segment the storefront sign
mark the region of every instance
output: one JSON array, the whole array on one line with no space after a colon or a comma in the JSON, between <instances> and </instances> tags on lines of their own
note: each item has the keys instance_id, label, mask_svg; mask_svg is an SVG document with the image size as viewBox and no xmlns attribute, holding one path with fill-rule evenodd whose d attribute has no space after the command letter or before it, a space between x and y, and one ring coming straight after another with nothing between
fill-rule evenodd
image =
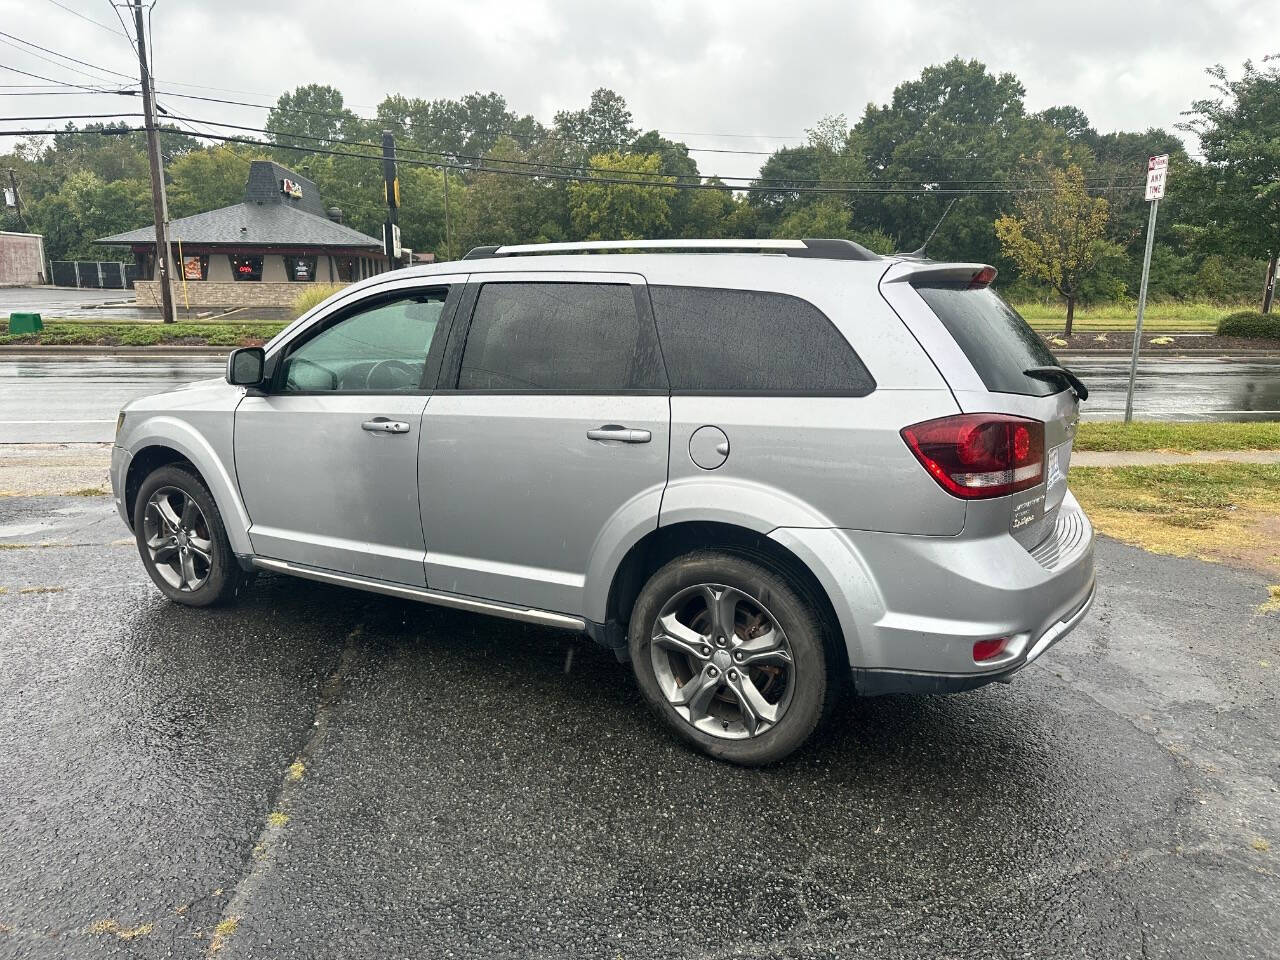
<instances>
[{"instance_id":1,"label":"storefront sign","mask_svg":"<svg viewBox=\"0 0 1280 960\"><path fill-rule=\"evenodd\" d=\"M286 195L293 198L298 199L302 198L303 192L300 184L290 179L281 179L281 192Z\"/></svg>"},{"instance_id":2,"label":"storefront sign","mask_svg":"<svg viewBox=\"0 0 1280 960\"><path fill-rule=\"evenodd\" d=\"M186 280L203 280L203 269L202 256L196 256L185 256L183 259L183 275Z\"/></svg>"}]
</instances>

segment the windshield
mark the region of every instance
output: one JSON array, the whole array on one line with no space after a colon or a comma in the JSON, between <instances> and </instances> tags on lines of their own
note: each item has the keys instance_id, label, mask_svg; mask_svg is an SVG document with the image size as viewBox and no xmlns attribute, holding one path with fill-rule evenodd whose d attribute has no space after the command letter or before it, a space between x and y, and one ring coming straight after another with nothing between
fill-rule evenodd
<instances>
[{"instance_id":1,"label":"windshield","mask_svg":"<svg viewBox=\"0 0 1280 960\"><path fill-rule=\"evenodd\" d=\"M1043 340L1012 307L990 287L971 289L965 283L916 284L916 290L946 327L972 364L989 391L1035 396L1050 396L1065 388L1065 382L1026 376L1023 371L1033 367L1057 365L1057 361Z\"/></svg>"}]
</instances>

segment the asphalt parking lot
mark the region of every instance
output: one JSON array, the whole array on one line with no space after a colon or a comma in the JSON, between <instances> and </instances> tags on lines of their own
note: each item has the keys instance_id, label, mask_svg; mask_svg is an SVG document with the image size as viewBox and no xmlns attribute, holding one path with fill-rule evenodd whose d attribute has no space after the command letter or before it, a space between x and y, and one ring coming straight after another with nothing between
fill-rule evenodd
<instances>
[{"instance_id":1,"label":"asphalt parking lot","mask_svg":"<svg viewBox=\"0 0 1280 960\"><path fill-rule=\"evenodd\" d=\"M1015 682L950 698L898 697L853 702L813 746L777 769L743 771L688 753L649 719L627 671L602 650L558 633L281 578L261 578L238 608L198 612L170 605L153 589L106 497L0 497L0 957L896 957L1276 957L1280 940L1279 615L1256 612L1267 586L1257 576L1191 560L1160 558L1106 540L1099 544L1100 600L1082 627Z\"/></svg>"}]
</instances>

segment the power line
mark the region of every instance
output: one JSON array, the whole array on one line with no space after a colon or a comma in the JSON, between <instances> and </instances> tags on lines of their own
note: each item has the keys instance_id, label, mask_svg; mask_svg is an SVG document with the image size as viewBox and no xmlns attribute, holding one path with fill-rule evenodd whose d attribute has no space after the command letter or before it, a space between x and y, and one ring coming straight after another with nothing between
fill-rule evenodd
<instances>
[{"instance_id":1,"label":"power line","mask_svg":"<svg viewBox=\"0 0 1280 960\"><path fill-rule=\"evenodd\" d=\"M90 67L98 72L110 74L121 77L131 81L135 79L132 75L119 72L84 61L58 52L4 31L0 31L0 35L9 39L52 55L81 65ZM47 61L57 66L63 66L53 61Z\"/></svg>"},{"instance_id":2,"label":"power line","mask_svg":"<svg viewBox=\"0 0 1280 960\"><path fill-rule=\"evenodd\" d=\"M81 19L111 33L120 35L128 39L127 33L116 29L91 18L68 6L56 0L47 0L52 4Z\"/></svg>"},{"instance_id":3,"label":"power line","mask_svg":"<svg viewBox=\"0 0 1280 960\"><path fill-rule=\"evenodd\" d=\"M4 64L0 64L0 69L6 70L26 76L45 81L56 83L62 86L75 87L82 91L101 94L113 94L126 92L118 90L109 90L98 87L92 87L68 81L60 81Z\"/></svg>"}]
</instances>

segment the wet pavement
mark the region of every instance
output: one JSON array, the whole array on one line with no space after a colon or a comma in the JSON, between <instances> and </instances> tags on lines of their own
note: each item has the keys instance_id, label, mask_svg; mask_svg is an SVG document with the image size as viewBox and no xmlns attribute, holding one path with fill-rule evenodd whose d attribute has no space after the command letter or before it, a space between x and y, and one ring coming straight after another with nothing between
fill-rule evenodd
<instances>
[{"instance_id":1,"label":"wet pavement","mask_svg":"<svg viewBox=\"0 0 1280 960\"><path fill-rule=\"evenodd\" d=\"M0 498L0 734L0 957L204 957L374 957L1126 957L1274 957L1280 937L1280 747L1277 743L1280 615L1257 613L1267 585L1254 575L1190 560L1159 558L1105 540L1099 544L1100 600L1082 626L1015 682L949 698L895 697L851 703L810 748L773 770L743 771L688 753L650 719L626 669L604 651L564 634L282 578L261 578L237 607L199 612L168 604L151 585L107 498Z\"/></svg>"},{"instance_id":2,"label":"wet pavement","mask_svg":"<svg viewBox=\"0 0 1280 960\"><path fill-rule=\"evenodd\" d=\"M119 408L129 399L178 387L195 380L223 375L226 355L171 352L140 355L49 356L0 354L0 442L110 442ZM1135 416L1143 420L1280 420L1280 356L1267 359L1224 357L1152 359L1142 361L1135 396ZM1081 408L1085 419L1119 419L1123 413L1128 367L1127 357L1076 357L1066 361L1090 385L1090 400Z\"/></svg>"},{"instance_id":3,"label":"wet pavement","mask_svg":"<svg viewBox=\"0 0 1280 960\"><path fill-rule=\"evenodd\" d=\"M2 287L0 291L0 319L7 319L12 312L38 312L45 318L82 318L131 320L146 319L152 314L159 320L158 310L138 309L133 290L83 289L51 287Z\"/></svg>"}]
</instances>

